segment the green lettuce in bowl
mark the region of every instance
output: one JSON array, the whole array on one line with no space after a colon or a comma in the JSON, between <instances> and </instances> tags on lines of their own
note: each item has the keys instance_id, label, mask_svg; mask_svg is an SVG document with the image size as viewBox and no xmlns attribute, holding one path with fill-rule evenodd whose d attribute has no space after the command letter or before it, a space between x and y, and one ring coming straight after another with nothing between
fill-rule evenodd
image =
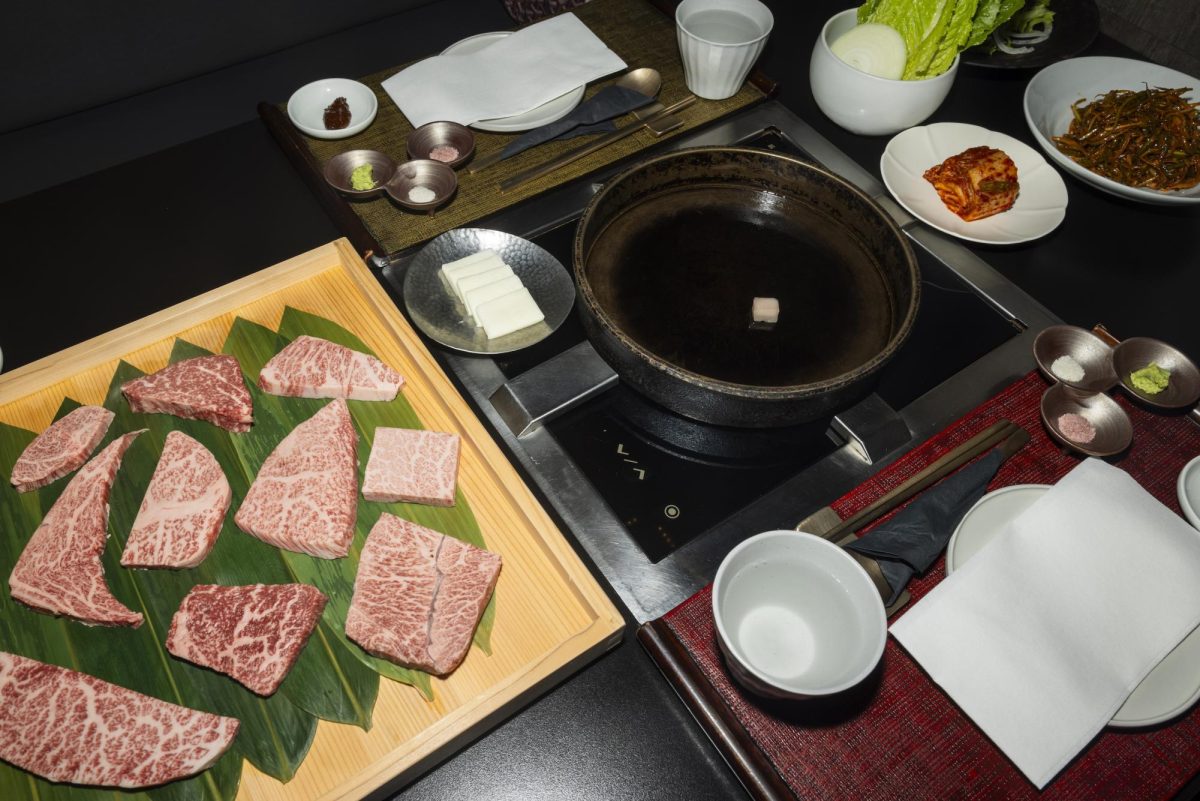
<instances>
[{"instance_id":1,"label":"green lettuce in bowl","mask_svg":"<svg viewBox=\"0 0 1200 801\"><path fill-rule=\"evenodd\" d=\"M920 80L935 77L945 72L960 51L984 42L994 30L1009 20L1024 4L1024 0L867 0L857 11L858 24L877 23L891 26L899 32L907 47L907 59L902 78L906 80Z\"/></svg>"}]
</instances>

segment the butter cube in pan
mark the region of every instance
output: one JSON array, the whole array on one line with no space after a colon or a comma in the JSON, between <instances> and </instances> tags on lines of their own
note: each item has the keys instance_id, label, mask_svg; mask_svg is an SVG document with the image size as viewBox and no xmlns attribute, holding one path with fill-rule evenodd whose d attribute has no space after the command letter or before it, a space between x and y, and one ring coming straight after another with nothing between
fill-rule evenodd
<instances>
[{"instance_id":1,"label":"butter cube in pan","mask_svg":"<svg viewBox=\"0 0 1200 801\"><path fill-rule=\"evenodd\" d=\"M752 303L752 321L758 323L776 323L779 317L780 307L778 299L773 297L754 297Z\"/></svg>"},{"instance_id":2,"label":"butter cube in pan","mask_svg":"<svg viewBox=\"0 0 1200 801\"><path fill-rule=\"evenodd\" d=\"M479 305L477 309L477 321L483 328L488 339L495 339L545 320L544 316L528 289L523 286L519 289Z\"/></svg>"}]
</instances>

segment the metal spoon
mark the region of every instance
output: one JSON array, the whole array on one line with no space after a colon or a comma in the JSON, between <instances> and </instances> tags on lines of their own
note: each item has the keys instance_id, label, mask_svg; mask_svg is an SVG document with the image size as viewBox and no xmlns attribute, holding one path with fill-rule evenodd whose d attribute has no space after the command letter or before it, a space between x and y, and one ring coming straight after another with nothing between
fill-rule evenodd
<instances>
[{"instance_id":1,"label":"metal spoon","mask_svg":"<svg viewBox=\"0 0 1200 801\"><path fill-rule=\"evenodd\" d=\"M656 97L661 87L661 74L654 68L638 68L627 73L619 78L613 85L634 91L649 98ZM468 166L467 171L473 174L490 166L504 159L504 150L476 160ZM587 105L593 99L589 99L570 113L574 115L579 114L581 109L586 109ZM555 122L547 125L555 125Z\"/></svg>"}]
</instances>

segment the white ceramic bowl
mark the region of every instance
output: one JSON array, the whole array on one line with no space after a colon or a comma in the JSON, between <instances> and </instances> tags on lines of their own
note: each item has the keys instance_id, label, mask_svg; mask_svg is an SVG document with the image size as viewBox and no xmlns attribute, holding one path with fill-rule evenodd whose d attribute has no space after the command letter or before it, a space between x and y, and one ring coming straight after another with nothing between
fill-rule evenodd
<instances>
[{"instance_id":1,"label":"white ceramic bowl","mask_svg":"<svg viewBox=\"0 0 1200 801\"><path fill-rule=\"evenodd\" d=\"M294 92L288 102L287 111L292 123L305 134L319 139L340 139L352 136L364 130L375 118L378 108L378 99L369 87L357 81L341 78L326 78L307 84ZM324 127L324 110L339 97L345 97L351 113L351 122L346 128L329 130Z\"/></svg>"},{"instance_id":2,"label":"white ceramic bowl","mask_svg":"<svg viewBox=\"0 0 1200 801\"><path fill-rule=\"evenodd\" d=\"M752 691L771 698L798 699L831 695L857 685L872 672L882 655L886 638L886 617L881 598L867 574L844 549L814 535L788 530L761 532L739 544L726 556L717 572L712 591L713 611L718 640L733 678Z\"/></svg>"},{"instance_id":3,"label":"white ceramic bowl","mask_svg":"<svg viewBox=\"0 0 1200 801\"><path fill-rule=\"evenodd\" d=\"M1167 88L1192 87L1185 96L1194 101L1200 100L1200 80L1169 68L1142 61L1112 57L1083 57L1058 62L1041 70L1029 81L1024 96L1024 111L1027 123L1039 144L1055 163L1074 176L1108 193L1146 203L1166 205L1200 204L1200 185L1184 190L1169 192L1131 187L1104 177L1081 166L1058 150L1051 138L1067 133L1072 117L1071 104L1082 98L1088 102L1113 89L1143 90L1146 86Z\"/></svg>"},{"instance_id":4,"label":"white ceramic bowl","mask_svg":"<svg viewBox=\"0 0 1200 801\"><path fill-rule=\"evenodd\" d=\"M1177 493L1181 508L1185 517L1192 526L1200 529L1200 456L1189 461L1182 470L1177 480Z\"/></svg>"},{"instance_id":5,"label":"white ceramic bowl","mask_svg":"<svg viewBox=\"0 0 1200 801\"><path fill-rule=\"evenodd\" d=\"M941 75L927 80L894 80L876 77L852 67L832 53L830 43L857 25L856 9L849 9L834 16L824 25L812 52L810 63L810 84L815 99L821 111L839 126L856 134L877 135L893 134L922 122L935 112L950 91L959 67L960 57L956 56L949 69Z\"/></svg>"}]
</instances>

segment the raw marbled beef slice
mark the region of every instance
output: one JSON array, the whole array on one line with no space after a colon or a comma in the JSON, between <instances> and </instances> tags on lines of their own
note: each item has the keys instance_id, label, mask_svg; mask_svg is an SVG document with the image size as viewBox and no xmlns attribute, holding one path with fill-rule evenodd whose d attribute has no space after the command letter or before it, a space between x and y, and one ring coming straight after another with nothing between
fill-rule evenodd
<instances>
[{"instance_id":1,"label":"raw marbled beef slice","mask_svg":"<svg viewBox=\"0 0 1200 801\"><path fill-rule=\"evenodd\" d=\"M112 595L106 584L101 559L108 536L109 493L123 455L140 430L118 437L76 473L35 531L18 559L9 578L10 592L14 598L40 611L71 617L90 625L140 625L144 616L127 608Z\"/></svg>"},{"instance_id":2,"label":"raw marbled beef slice","mask_svg":"<svg viewBox=\"0 0 1200 801\"><path fill-rule=\"evenodd\" d=\"M345 401L337 398L288 434L265 460L235 516L235 522L243 531L277 547L323 558L339 558L346 555L353 537L357 508L357 436Z\"/></svg>"},{"instance_id":3,"label":"raw marbled beef slice","mask_svg":"<svg viewBox=\"0 0 1200 801\"><path fill-rule=\"evenodd\" d=\"M460 437L456 434L419 430L380 427L376 430L362 485L363 497L369 501L395 502L400 501L442 506L454 505L460 446Z\"/></svg>"},{"instance_id":4,"label":"raw marbled beef slice","mask_svg":"<svg viewBox=\"0 0 1200 801\"><path fill-rule=\"evenodd\" d=\"M140 568L188 568L197 566L205 559L215 543L232 497L231 488L218 462L200 442L178 431L171 431L166 437L164 447L127 540L121 559L122 566Z\"/></svg>"},{"instance_id":5,"label":"raw marbled beef slice","mask_svg":"<svg viewBox=\"0 0 1200 801\"><path fill-rule=\"evenodd\" d=\"M104 436L115 416L113 412L98 406L81 406L54 423L30 442L14 464L10 480L18 492L26 492L42 487L79 468L88 458Z\"/></svg>"},{"instance_id":6,"label":"raw marbled beef slice","mask_svg":"<svg viewBox=\"0 0 1200 801\"><path fill-rule=\"evenodd\" d=\"M242 586L197 585L186 596L172 619L166 644L168 651L178 657L226 674L260 695L269 696L275 692L294 664L317 623L328 598L317 588L304 584L264 585Z\"/></svg>"},{"instance_id":7,"label":"raw marbled beef slice","mask_svg":"<svg viewBox=\"0 0 1200 801\"><path fill-rule=\"evenodd\" d=\"M144 413L165 413L184 418L206 421L240 434L248 431L253 421L252 401L237 360L230 355L212 355L189 359L172 364L154 373L126 382L121 388L133 412Z\"/></svg>"},{"instance_id":8,"label":"raw marbled beef slice","mask_svg":"<svg viewBox=\"0 0 1200 801\"><path fill-rule=\"evenodd\" d=\"M341 398L371 401L392 401L404 382L401 376L374 356L358 352L324 339L300 335L269 361L260 372L257 385L268 393L285 396L317 398Z\"/></svg>"},{"instance_id":9,"label":"raw marbled beef slice","mask_svg":"<svg viewBox=\"0 0 1200 801\"><path fill-rule=\"evenodd\" d=\"M212 765L231 744L239 727L238 720L168 703L79 672L0 651L0 758L50 781L99 786L133 788L150 787L197 774Z\"/></svg>"},{"instance_id":10,"label":"raw marbled beef slice","mask_svg":"<svg viewBox=\"0 0 1200 801\"><path fill-rule=\"evenodd\" d=\"M501 566L501 556L385 513L372 529L363 548L345 633L370 653L403 665L438 675L447 675L459 666L468 651L473 634L496 583Z\"/></svg>"}]
</instances>

